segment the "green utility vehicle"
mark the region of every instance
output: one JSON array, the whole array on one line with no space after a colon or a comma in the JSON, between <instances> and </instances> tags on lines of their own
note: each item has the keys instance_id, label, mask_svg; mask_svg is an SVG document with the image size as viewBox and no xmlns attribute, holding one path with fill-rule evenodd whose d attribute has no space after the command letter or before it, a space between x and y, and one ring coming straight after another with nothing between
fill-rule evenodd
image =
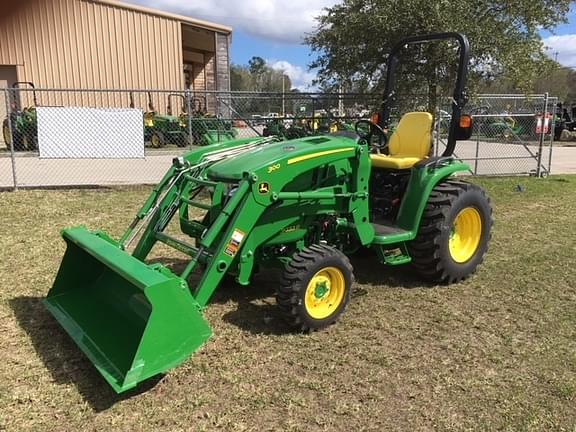
<instances>
[{"instance_id":1,"label":"green utility vehicle","mask_svg":"<svg viewBox=\"0 0 576 432\"><path fill-rule=\"evenodd\" d=\"M193 140L194 144L199 146L210 145L221 142L233 140L237 137L237 132L233 127L232 121L224 120L216 116L208 114L205 98L197 98L192 98L192 103L194 107L194 111L192 116L189 121L189 126L192 132Z\"/></svg>"},{"instance_id":2,"label":"green utility vehicle","mask_svg":"<svg viewBox=\"0 0 576 432\"><path fill-rule=\"evenodd\" d=\"M468 171L469 167L452 156L456 141L471 136L471 117L462 115L469 50L468 40L457 32L407 38L397 43L389 56L384 100L378 125L367 120L357 121L356 130L279 142L272 137L230 141L202 147L176 159L121 238L113 239L102 231L90 231L81 225L62 231L68 247L54 283L44 304L117 393L135 387L139 382L181 364L211 336L211 328L201 313L227 275L234 276L238 284L248 285L259 268L279 267L283 272L276 294L279 311L297 331L319 330L335 322L348 306L354 279L352 266L347 256L362 247L370 247L383 265L411 264L422 277L435 283L455 283L472 274L485 257L491 233L492 209L484 190L453 175ZM446 152L441 157L429 157L433 116L423 112L405 113L391 137L386 136L399 54L405 46L447 39L459 42L459 65ZM146 259L158 241L191 257L185 268L179 275L160 263L147 264ZM185 237L169 234L166 228L175 216ZM193 272L198 274L199 282L188 284Z\"/></svg>"},{"instance_id":3,"label":"green utility vehicle","mask_svg":"<svg viewBox=\"0 0 576 432\"><path fill-rule=\"evenodd\" d=\"M288 118L284 117L272 118L267 122L263 131L263 136L276 136L283 139L291 139L302 138L306 136L325 134L348 130L354 131L354 125L336 117L329 112L324 114L317 113L311 117L298 117Z\"/></svg>"},{"instance_id":4,"label":"green utility vehicle","mask_svg":"<svg viewBox=\"0 0 576 432\"><path fill-rule=\"evenodd\" d=\"M19 109L19 105L17 102L18 95L16 90L9 91L11 102L11 111L9 117L4 119L2 127L3 137L6 146L9 150L13 147L14 151L33 151L37 149L38 136L37 129L37 117L36 108L38 105L34 84L31 82L17 82L11 85L13 90L25 86L32 88L33 102L32 106Z\"/></svg>"},{"instance_id":5,"label":"green utility vehicle","mask_svg":"<svg viewBox=\"0 0 576 432\"><path fill-rule=\"evenodd\" d=\"M169 144L174 144L180 147L189 146L191 138L194 145L203 146L235 139L237 135L236 131L232 128L232 122L228 122L216 117L208 115L199 98L191 98L192 116L187 111L186 95L172 93L167 96L167 115L159 115L153 107L150 92L149 94L149 111L144 114L145 140L150 142L152 147L159 148ZM175 97L182 99L180 115L174 115L172 101Z\"/></svg>"},{"instance_id":6,"label":"green utility vehicle","mask_svg":"<svg viewBox=\"0 0 576 432\"><path fill-rule=\"evenodd\" d=\"M144 115L144 131L145 141L149 141L154 148L160 148L169 144L173 144L179 147L185 147L189 145L188 122L188 115L186 112L185 98L182 94L171 93L167 95L167 101L166 110L167 114L163 115L158 113L154 108L152 101L151 94L148 92L149 104L149 110ZM173 115L172 98L182 98L181 113L178 115Z\"/></svg>"}]
</instances>

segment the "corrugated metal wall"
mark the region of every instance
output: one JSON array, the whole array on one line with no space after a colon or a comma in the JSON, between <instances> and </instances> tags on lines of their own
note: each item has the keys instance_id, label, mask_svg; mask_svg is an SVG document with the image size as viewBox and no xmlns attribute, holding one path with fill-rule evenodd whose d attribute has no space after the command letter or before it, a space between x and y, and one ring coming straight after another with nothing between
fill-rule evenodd
<instances>
[{"instance_id":1,"label":"corrugated metal wall","mask_svg":"<svg viewBox=\"0 0 576 432\"><path fill-rule=\"evenodd\" d=\"M43 0L23 9L0 26L0 64L17 66L18 80L23 81L33 81L37 87L127 89L183 89L181 25L179 21L112 6L87 0ZM93 94L79 102L77 93L58 99L53 95L40 95L42 105L80 104L98 105L98 95ZM110 106L128 106L128 97L108 96ZM136 106L146 106L146 102L137 101ZM155 105L163 105L165 101L155 101Z\"/></svg>"}]
</instances>

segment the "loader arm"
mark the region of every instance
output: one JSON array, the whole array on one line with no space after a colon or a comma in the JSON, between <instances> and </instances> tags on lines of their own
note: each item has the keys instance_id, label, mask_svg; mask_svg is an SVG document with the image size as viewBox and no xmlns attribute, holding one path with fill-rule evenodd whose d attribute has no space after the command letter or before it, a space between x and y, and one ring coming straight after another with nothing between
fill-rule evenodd
<instances>
[{"instance_id":1,"label":"loader arm","mask_svg":"<svg viewBox=\"0 0 576 432\"><path fill-rule=\"evenodd\" d=\"M366 245L373 239L374 232L368 219L368 183L370 163L366 147L349 138L305 138L289 146L269 138L255 138L203 148L176 159L160 183L152 192L118 243L102 232L91 232L80 226L62 231L68 247L55 282L45 301L45 305L116 391L123 392L150 377L178 365L200 347L211 335L210 327L201 313L227 273L235 274L241 283L248 283L257 259L267 262L286 263L294 252L321 240L323 223L334 218L345 219L350 233ZM190 261L179 276L161 264L147 264L145 259L158 241L190 256ZM192 240L174 237L165 230L177 213L183 230ZM188 210L195 207L205 211L201 221L190 219ZM187 282L192 272L202 272L199 282L190 287ZM137 238L132 254L126 253Z\"/></svg>"}]
</instances>

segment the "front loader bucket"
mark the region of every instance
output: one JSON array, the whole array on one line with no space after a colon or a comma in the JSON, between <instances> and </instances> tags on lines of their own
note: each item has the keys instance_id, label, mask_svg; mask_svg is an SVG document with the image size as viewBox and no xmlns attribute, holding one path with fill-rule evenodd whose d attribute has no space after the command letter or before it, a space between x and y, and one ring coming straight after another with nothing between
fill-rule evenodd
<instances>
[{"instance_id":1,"label":"front loader bucket","mask_svg":"<svg viewBox=\"0 0 576 432\"><path fill-rule=\"evenodd\" d=\"M83 226L63 230L63 237L67 243L67 250L53 286L44 302L47 308L96 367L109 384L119 393L135 387L139 382L178 365L186 359L211 336L211 329L201 314L199 306L192 296L186 283L163 267L150 267L122 250L111 240L102 234L89 232Z\"/></svg>"}]
</instances>

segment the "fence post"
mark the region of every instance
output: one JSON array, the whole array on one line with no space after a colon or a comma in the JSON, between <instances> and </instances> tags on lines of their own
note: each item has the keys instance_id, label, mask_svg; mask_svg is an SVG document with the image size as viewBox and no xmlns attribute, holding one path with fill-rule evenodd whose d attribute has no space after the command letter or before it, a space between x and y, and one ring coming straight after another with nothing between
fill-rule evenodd
<instances>
[{"instance_id":1,"label":"fence post","mask_svg":"<svg viewBox=\"0 0 576 432\"><path fill-rule=\"evenodd\" d=\"M553 149L553 145L555 134L556 119L556 115L553 115L552 118L551 127L551 131L549 143L549 152L548 165L547 170L548 168L547 174L550 175L551 173L551 168ZM558 98L556 97L553 98L554 102L553 103L556 111L556 109Z\"/></svg>"},{"instance_id":2,"label":"fence post","mask_svg":"<svg viewBox=\"0 0 576 432\"><path fill-rule=\"evenodd\" d=\"M479 159L478 161L479 155L480 136L478 128L477 127L476 140L475 158L474 169L474 175L478 175L478 165Z\"/></svg>"},{"instance_id":3,"label":"fence post","mask_svg":"<svg viewBox=\"0 0 576 432\"><path fill-rule=\"evenodd\" d=\"M9 135L11 144L10 146L11 160L12 171L13 181L13 190L17 191L18 187L17 176L16 172L15 149L15 143L13 130L12 119L12 106L10 102L13 97L15 101L16 96L15 89L13 94L7 87L4 91L5 95L6 111L6 115L8 126ZM5 144L8 145L8 143Z\"/></svg>"},{"instance_id":4,"label":"fence post","mask_svg":"<svg viewBox=\"0 0 576 432\"><path fill-rule=\"evenodd\" d=\"M439 150L438 150L440 143L440 136L442 117L441 112L439 107L437 107L437 114L436 119L437 117L436 126L436 141L434 151L434 157L437 157L438 155Z\"/></svg>"},{"instance_id":5,"label":"fence post","mask_svg":"<svg viewBox=\"0 0 576 432\"><path fill-rule=\"evenodd\" d=\"M193 145L192 121L192 117L193 113L192 110L191 97L191 93L189 89L185 90L186 107L188 122L188 132L189 148L191 149Z\"/></svg>"},{"instance_id":6,"label":"fence post","mask_svg":"<svg viewBox=\"0 0 576 432\"><path fill-rule=\"evenodd\" d=\"M544 96L544 106L542 120L542 126L540 131L538 151L537 164L536 173L536 177L541 177L542 173L541 170L542 154L545 134L546 130L545 126L547 113L548 113L548 103L549 95L547 91ZM552 134L554 132L551 130Z\"/></svg>"}]
</instances>

